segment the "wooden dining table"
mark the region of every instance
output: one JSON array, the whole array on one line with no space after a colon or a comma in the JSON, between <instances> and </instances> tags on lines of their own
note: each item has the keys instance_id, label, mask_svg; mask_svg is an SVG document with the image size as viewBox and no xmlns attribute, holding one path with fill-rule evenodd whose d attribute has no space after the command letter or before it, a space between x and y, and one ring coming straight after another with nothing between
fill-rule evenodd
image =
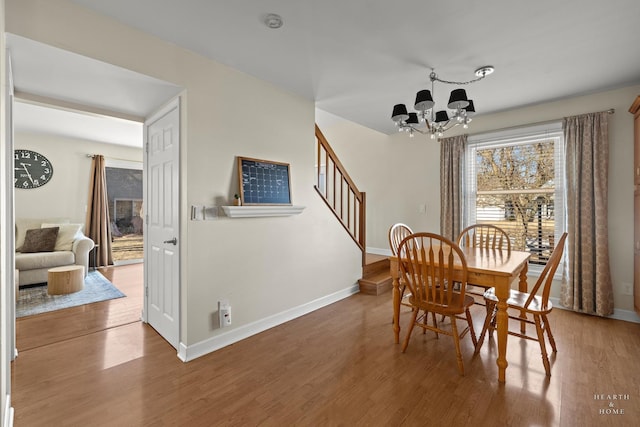
<instances>
[{"instance_id":1,"label":"wooden dining table","mask_svg":"<svg viewBox=\"0 0 640 427\"><path fill-rule=\"evenodd\" d=\"M498 353L497 364L499 369L498 376L499 382L505 382L505 373L508 365L506 355L508 331L507 301L512 283L518 278L518 289L523 292L527 292L527 275L530 253L521 251L508 251L479 248L471 248L461 247L467 263L468 277L468 283L471 285L475 284L495 288L495 294L498 299L496 320L497 320ZM398 256L391 256L390 261L390 271L393 282L393 328L396 344L399 343L400 326L399 319L401 301L399 285L399 260Z\"/></svg>"}]
</instances>

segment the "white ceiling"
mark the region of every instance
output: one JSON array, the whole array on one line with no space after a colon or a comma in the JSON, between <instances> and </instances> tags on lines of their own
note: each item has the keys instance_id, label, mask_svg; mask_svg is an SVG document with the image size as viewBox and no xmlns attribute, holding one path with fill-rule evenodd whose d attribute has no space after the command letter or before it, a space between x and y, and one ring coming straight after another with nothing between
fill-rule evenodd
<instances>
[{"instance_id":1,"label":"white ceiling","mask_svg":"<svg viewBox=\"0 0 640 427\"><path fill-rule=\"evenodd\" d=\"M122 145L141 147L143 136L143 120L179 92L181 87L128 70L11 34L7 34L7 44L10 54L17 101L14 107L14 127L17 132L25 131L56 134L76 138Z\"/></svg>"},{"instance_id":2,"label":"white ceiling","mask_svg":"<svg viewBox=\"0 0 640 427\"><path fill-rule=\"evenodd\" d=\"M142 147L143 137L143 123L97 114L48 107L27 102L16 102L13 109L14 117L14 127L16 131L58 135L78 139L135 147Z\"/></svg>"},{"instance_id":3,"label":"white ceiling","mask_svg":"<svg viewBox=\"0 0 640 427\"><path fill-rule=\"evenodd\" d=\"M73 2L272 83L315 102L318 108L387 134L395 131L390 117L392 106L398 102L412 107L416 91L430 86L428 75L432 67L442 79L462 81L473 79L474 70L483 65L494 65L496 72L484 80L465 87L474 100L479 119L484 114L640 83L640 32L637 28L640 6L639 0L543 0L531 1L499 0L432 2L421 0L248 0L224 1L180 0L73 0ZM261 21L267 13L278 13L284 18L284 26L277 30L268 29ZM108 94L121 96L132 114L142 115L129 93L112 88ZM444 108L451 86L436 84L436 108ZM67 95L75 90L94 99L92 90L75 82L65 90ZM29 80L42 79L47 68L30 67ZM28 72L21 68L25 58L15 62L16 83ZM56 93L55 84L39 87Z\"/></svg>"}]
</instances>

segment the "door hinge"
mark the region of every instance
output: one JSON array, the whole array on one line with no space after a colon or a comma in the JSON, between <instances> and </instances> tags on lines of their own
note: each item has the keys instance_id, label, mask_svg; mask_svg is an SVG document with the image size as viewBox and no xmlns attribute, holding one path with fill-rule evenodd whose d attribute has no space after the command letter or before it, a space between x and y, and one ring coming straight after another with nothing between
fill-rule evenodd
<instances>
[{"instance_id":1,"label":"door hinge","mask_svg":"<svg viewBox=\"0 0 640 427\"><path fill-rule=\"evenodd\" d=\"M149 151L149 144L147 141L145 144L145 151L148 155Z\"/></svg>"},{"instance_id":2,"label":"door hinge","mask_svg":"<svg viewBox=\"0 0 640 427\"><path fill-rule=\"evenodd\" d=\"M148 288L149 290L148 286L146 287L145 288L145 296L148 297Z\"/></svg>"}]
</instances>

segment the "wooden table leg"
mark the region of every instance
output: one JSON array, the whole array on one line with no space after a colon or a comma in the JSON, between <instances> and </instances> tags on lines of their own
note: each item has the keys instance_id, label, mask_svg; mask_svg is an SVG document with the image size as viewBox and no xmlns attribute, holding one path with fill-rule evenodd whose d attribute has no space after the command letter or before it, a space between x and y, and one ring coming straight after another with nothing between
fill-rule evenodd
<instances>
[{"instance_id":1,"label":"wooden table leg","mask_svg":"<svg viewBox=\"0 0 640 427\"><path fill-rule=\"evenodd\" d=\"M519 292L528 292L527 286L528 287L527 281L528 263L525 264L519 276ZM526 333L526 322L521 320L521 333L524 334ZM526 314L522 309L520 316L519 318L526 319Z\"/></svg>"},{"instance_id":2,"label":"wooden table leg","mask_svg":"<svg viewBox=\"0 0 640 427\"><path fill-rule=\"evenodd\" d=\"M505 381L505 372L508 365L506 357L508 330L508 323L507 302L509 294L509 286L497 286L495 289L498 300L497 307L498 310L496 315L497 321L498 355L497 363L499 370L499 374L498 381L504 383Z\"/></svg>"},{"instance_id":3,"label":"wooden table leg","mask_svg":"<svg viewBox=\"0 0 640 427\"><path fill-rule=\"evenodd\" d=\"M400 327L399 323L400 301L400 297L399 282L397 277L393 277L392 286L393 284L393 311L394 309L393 318L393 326L395 343L397 344L399 343Z\"/></svg>"}]
</instances>

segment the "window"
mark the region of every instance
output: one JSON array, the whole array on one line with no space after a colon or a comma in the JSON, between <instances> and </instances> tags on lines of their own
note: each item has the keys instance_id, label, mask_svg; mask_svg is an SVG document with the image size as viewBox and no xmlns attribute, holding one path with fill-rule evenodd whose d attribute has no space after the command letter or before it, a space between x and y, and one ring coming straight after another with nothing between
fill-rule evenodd
<instances>
[{"instance_id":1,"label":"window","mask_svg":"<svg viewBox=\"0 0 640 427\"><path fill-rule=\"evenodd\" d=\"M466 152L464 185L463 226L479 223L493 224L505 230L510 237L513 249L531 252L530 264L545 265L556 241L566 228L564 218L564 154L561 122L550 125L536 126L469 137Z\"/></svg>"},{"instance_id":2,"label":"window","mask_svg":"<svg viewBox=\"0 0 640 427\"><path fill-rule=\"evenodd\" d=\"M107 187L107 194L109 201L109 214L111 223L112 245L112 255L116 265L139 261L143 259L143 176L142 163L107 159L105 163Z\"/></svg>"}]
</instances>

